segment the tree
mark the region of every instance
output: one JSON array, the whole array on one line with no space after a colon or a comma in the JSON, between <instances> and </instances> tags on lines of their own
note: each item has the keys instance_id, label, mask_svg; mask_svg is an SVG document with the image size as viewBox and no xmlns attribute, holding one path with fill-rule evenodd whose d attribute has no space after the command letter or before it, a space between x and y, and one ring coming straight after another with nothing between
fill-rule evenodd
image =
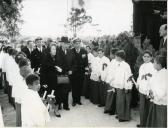
<instances>
[{"instance_id":1,"label":"tree","mask_svg":"<svg viewBox=\"0 0 168 128\"><path fill-rule=\"evenodd\" d=\"M20 11L22 8L22 3L21 5L22 0L0 0L0 33L5 33L3 34L7 36L7 38L12 39L16 36L19 35L19 29L18 24L24 22L21 19Z\"/></svg>"},{"instance_id":2,"label":"tree","mask_svg":"<svg viewBox=\"0 0 168 128\"><path fill-rule=\"evenodd\" d=\"M91 16L87 16L86 13L85 9L84 8L78 9L80 8L71 8L70 16L67 20L68 22L68 26L69 26L71 31L73 32L73 36L76 37L77 35L77 31L81 29L85 23L90 23L92 22L92 18Z\"/></svg>"}]
</instances>

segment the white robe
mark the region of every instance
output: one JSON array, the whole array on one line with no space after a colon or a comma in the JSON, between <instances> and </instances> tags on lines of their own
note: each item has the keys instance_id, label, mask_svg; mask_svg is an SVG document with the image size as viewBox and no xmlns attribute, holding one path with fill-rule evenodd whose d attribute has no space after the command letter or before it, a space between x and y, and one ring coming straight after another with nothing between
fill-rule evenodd
<instances>
[{"instance_id":1,"label":"white robe","mask_svg":"<svg viewBox=\"0 0 168 128\"><path fill-rule=\"evenodd\" d=\"M91 63L91 74L90 79L94 81L99 81L99 80L101 69L99 62L99 59L101 58L97 57L93 57Z\"/></svg>"},{"instance_id":2,"label":"white robe","mask_svg":"<svg viewBox=\"0 0 168 128\"><path fill-rule=\"evenodd\" d=\"M158 105L167 105L167 94L168 78L168 73L166 69L164 69L166 68L162 69L155 74L150 80L148 84L148 85L150 89L153 93L154 99L150 100L153 102Z\"/></svg>"},{"instance_id":3,"label":"white robe","mask_svg":"<svg viewBox=\"0 0 168 128\"><path fill-rule=\"evenodd\" d=\"M6 59L5 60L5 68L7 81L8 81L10 86L13 86L13 80L12 82L13 77L16 77L14 76L13 76L14 70L14 66L13 68L14 61L13 57L8 55Z\"/></svg>"},{"instance_id":4,"label":"white robe","mask_svg":"<svg viewBox=\"0 0 168 128\"><path fill-rule=\"evenodd\" d=\"M148 73L152 74L152 76L153 78L153 76L156 72L155 67L154 69L153 63L149 62L150 63L145 63L140 66L138 80L137 78L137 83L139 86L139 92L145 95L148 95L149 94L149 90L147 89L149 89L147 83L148 85L148 83L151 78L151 77L147 76L147 80L143 79L142 80L142 76L148 74Z\"/></svg>"},{"instance_id":5,"label":"white robe","mask_svg":"<svg viewBox=\"0 0 168 128\"><path fill-rule=\"evenodd\" d=\"M87 56L88 54L88 63L92 64L91 63L91 62L94 57L92 53L88 53Z\"/></svg>"},{"instance_id":6,"label":"white robe","mask_svg":"<svg viewBox=\"0 0 168 128\"><path fill-rule=\"evenodd\" d=\"M114 77L113 86L116 88L123 89L128 89L126 90L131 89L132 89L132 82L127 80L130 79L128 78L132 75L131 70L129 64L124 61L120 62L116 62L115 64L115 68L116 68L114 73Z\"/></svg>"},{"instance_id":7,"label":"white robe","mask_svg":"<svg viewBox=\"0 0 168 128\"><path fill-rule=\"evenodd\" d=\"M106 83L110 84L111 87L113 87L113 82L115 74L114 75L115 71L116 67L115 69L116 63L115 65L116 61L114 58L113 61L112 59L108 67L107 68L106 78L105 79Z\"/></svg>"},{"instance_id":8,"label":"white robe","mask_svg":"<svg viewBox=\"0 0 168 128\"><path fill-rule=\"evenodd\" d=\"M38 92L28 89L23 96L21 111L22 115L22 127L42 127L46 126L46 123L50 121L50 117L48 111L46 107L43 103L38 93Z\"/></svg>"},{"instance_id":9,"label":"white robe","mask_svg":"<svg viewBox=\"0 0 168 128\"><path fill-rule=\"evenodd\" d=\"M99 59L99 63L101 68L100 77L101 75L101 80L104 81L105 81L107 71L107 67L110 65L110 61L109 58L108 58L104 56L103 57ZM103 71L103 64L107 64L107 66Z\"/></svg>"},{"instance_id":10,"label":"white robe","mask_svg":"<svg viewBox=\"0 0 168 128\"><path fill-rule=\"evenodd\" d=\"M0 68L2 68L2 73L3 71L3 64L5 55L3 51L1 51L0 54Z\"/></svg>"}]
</instances>

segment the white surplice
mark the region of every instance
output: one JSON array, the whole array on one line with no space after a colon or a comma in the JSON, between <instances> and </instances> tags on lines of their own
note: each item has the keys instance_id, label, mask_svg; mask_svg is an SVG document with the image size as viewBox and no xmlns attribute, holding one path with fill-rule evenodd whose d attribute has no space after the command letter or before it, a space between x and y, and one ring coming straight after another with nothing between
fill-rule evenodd
<instances>
[{"instance_id":1,"label":"white surplice","mask_svg":"<svg viewBox=\"0 0 168 128\"><path fill-rule=\"evenodd\" d=\"M50 117L48 111L46 107L43 103L37 91L35 91L28 89L23 96L21 111L22 115L22 127L45 127L47 122L51 121L50 120Z\"/></svg>"},{"instance_id":2,"label":"white surplice","mask_svg":"<svg viewBox=\"0 0 168 128\"><path fill-rule=\"evenodd\" d=\"M168 74L167 69L164 68L159 71L157 71L157 72L150 80L148 84L150 90L152 90L154 98L155 99L150 100L153 102L158 105L167 105L167 94L168 78Z\"/></svg>"},{"instance_id":3,"label":"white surplice","mask_svg":"<svg viewBox=\"0 0 168 128\"><path fill-rule=\"evenodd\" d=\"M101 69L99 61L100 58L98 57L93 57L91 63L91 74L90 79L94 81L99 81L99 80Z\"/></svg>"},{"instance_id":4,"label":"white surplice","mask_svg":"<svg viewBox=\"0 0 168 128\"><path fill-rule=\"evenodd\" d=\"M149 81L151 78L152 77L147 76L146 78L148 79L142 79L142 76L148 74L149 72L152 76L153 78L153 76L156 72L155 67L154 69L153 63L149 62L150 63L145 63L140 66L138 80L137 78L137 83L139 87L139 92L145 95L148 95L149 91L148 89L148 85L147 85Z\"/></svg>"},{"instance_id":5,"label":"white surplice","mask_svg":"<svg viewBox=\"0 0 168 128\"><path fill-rule=\"evenodd\" d=\"M131 70L129 64L124 61L118 62L117 60L115 63L115 69L116 67L114 74L114 78L113 85L115 88L124 89L128 89L126 90L131 89L132 89L132 83L133 82L129 81L129 79L131 76L132 75Z\"/></svg>"}]
</instances>

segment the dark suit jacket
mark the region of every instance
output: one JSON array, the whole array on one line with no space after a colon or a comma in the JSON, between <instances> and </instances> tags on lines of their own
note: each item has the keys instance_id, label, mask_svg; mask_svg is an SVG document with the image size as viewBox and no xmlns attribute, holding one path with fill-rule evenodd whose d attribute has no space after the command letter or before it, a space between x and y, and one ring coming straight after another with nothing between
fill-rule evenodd
<instances>
[{"instance_id":1,"label":"dark suit jacket","mask_svg":"<svg viewBox=\"0 0 168 128\"><path fill-rule=\"evenodd\" d=\"M72 49L72 53L74 56L73 60L74 58L75 60L74 59L75 62L73 66L74 70L73 74L76 75L76 74L81 75L85 73L85 67L89 66L88 65L88 60L87 53L85 49L81 48L79 53L77 53L75 48Z\"/></svg>"},{"instance_id":2,"label":"dark suit jacket","mask_svg":"<svg viewBox=\"0 0 168 128\"><path fill-rule=\"evenodd\" d=\"M20 50L25 53L28 59L31 61L31 54L28 48L27 47L27 46L24 47Z\"/></svg>"},{"instance_id":3,"label":"dark suit jacket","mask_svg":"<svg viewBox=\"0 0 168 128\"><path fill-rule=\"evenodd\" d=\"M42 52L40 52L37 48L35 49L31 52L31 67L35 69L34 71L37 71L39 67L40 69L42 62Z\"/></svg>"},{"instance_id":4,"label":"dark suit jacket","mask_svg":"<svg viewBox=\"0 0 168 128\"><path fill-rule=\"evenodd\" d=\"M164 41L163 37L160 41L160 43L159 50L163 48L166 48L167 50L167 38L164 43Z\"/></svg>"},{"instance_id":5,"label":"dark suit jacket","mask_svg":"<svg viewBox=\"0 0 168 128\"><path fill-rule=\"evenodd\" d=\"M63 74L68 74L68 71L70 71L74 72L75 70L76 61L75 58L75 54L72 53L74 52L70 49L67 49L66 53L67 52L65 55L65 50L64 52L62 48L61 48L57 51L59 51L58 56L59 60L62 60L63 61L62 65L63 69Z\"/></svg>"}]
</instances>

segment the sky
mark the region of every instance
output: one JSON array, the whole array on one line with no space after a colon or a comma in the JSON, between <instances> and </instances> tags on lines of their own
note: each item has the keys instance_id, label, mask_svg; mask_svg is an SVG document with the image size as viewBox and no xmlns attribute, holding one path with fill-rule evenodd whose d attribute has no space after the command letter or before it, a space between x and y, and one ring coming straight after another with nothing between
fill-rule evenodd
<instances>
[{"instance_id":1,"label":"sky","mask_svg":"<svg viewBox=\"0 0 168 128\"><path fill-rule=\"evenodd\" d=\"M63 36L68 35L66 36L71 36L71 32L66 29L65 30L64 24L66 24L66 20L69 15L70 7L71 9L73 1L77 1L75 0L24 0L23 3L23 8L21 12L22 18L25 22L20 26L21 30L20 33L25 36L45 36L45 37L49 36L54 37ZM86 10L86 14L91 16L92 18L92 24L99 24L96 26L91 26L90 24L86 24L80 32L78 32L78 36L100 36L106 34L111 35L115 34L116 35L119 33L127 30L128 32L131 28L133 12L133 5L131 0L84 0L84 7Z\"/></svg>"}]
</instances>

